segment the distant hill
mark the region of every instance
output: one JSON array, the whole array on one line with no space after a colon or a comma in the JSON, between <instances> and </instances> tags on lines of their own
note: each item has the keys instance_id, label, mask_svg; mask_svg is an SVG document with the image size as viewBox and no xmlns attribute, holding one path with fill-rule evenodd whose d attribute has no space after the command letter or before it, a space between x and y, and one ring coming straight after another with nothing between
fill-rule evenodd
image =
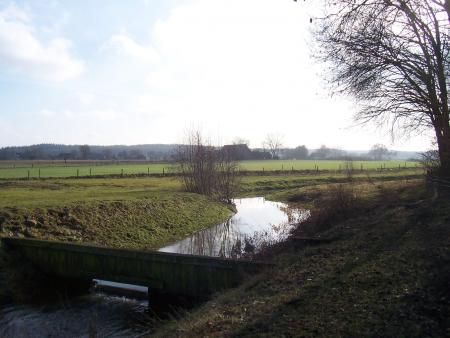
<instances>
[{"instance_id":1,"label":"distant hill","mask_svg":"<svg viewBox=\"0 0 450 338\"><path fill-rule=\"evenodd\" d=\"M0 148L0 160L47 160L51 159L60 160L88 159L93 160L168 160L172 158L173 154L177 147L177 144L151 144L133 145L129 146L125 145L100 146L96 145L74 145L52 144L39 144L30 146L8 147Z\"/></svg>"}]
</instances>

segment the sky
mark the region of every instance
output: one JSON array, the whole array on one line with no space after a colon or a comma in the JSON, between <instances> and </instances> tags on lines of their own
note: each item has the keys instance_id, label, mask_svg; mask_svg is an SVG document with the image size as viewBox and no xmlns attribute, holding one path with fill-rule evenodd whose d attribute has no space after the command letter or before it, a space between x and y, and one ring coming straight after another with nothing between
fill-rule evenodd
<instances>
[{"instance_id":1,"label":"sky","mask_svg":"<svg viewBox=\"0 0 450 338\"><path fill-rule=\"evenodd\" d=\"M358 105L350 98L330 95L323 66L313 58L310 18L318 14L317 1L267 0L78 0L0 1L0 147L44 143L87 144L109 145L116 144L178 143L183 141L187 129L198 128L215 144L227 144L238 138L249 140L251 147L260 147L268 134L281 135L284 146L293 147L304 144L311 149L322 145L351 150L368 149L377 142L398 150L424 150L429 148L431 137L426 133L408 138L396 137L393 141L387 129L376 129L374 125L356 126L352 119Z\"/></svg>"}]
</instances>

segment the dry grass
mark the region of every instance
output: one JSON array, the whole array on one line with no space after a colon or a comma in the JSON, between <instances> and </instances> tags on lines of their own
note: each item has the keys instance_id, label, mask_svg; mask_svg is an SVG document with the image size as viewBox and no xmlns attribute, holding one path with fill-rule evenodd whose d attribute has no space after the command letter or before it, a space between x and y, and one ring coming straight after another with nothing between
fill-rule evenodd
<instances>
[{"instance_id":1,"label":"dry grass","mask_svg":"<svg viewBox=\"0 0 450 338\"><path fill-rule=\"evenodd\" d=\"M318 245L295 248L292 243L274 256L275 268L251 279L238 288L218 295L202 306L160 329L155 336L174 337L250 337L255 336L278 337L336 336L355 337L437 337L448 336L450 332L450 293L448 289L450 274L450 205L447 200L432 202L428 200L422 184L398 182L381 186L371 185L355 187L360 195L357 213L352 212L319 234L334 241ZM336 200L346 202L346 192Z\"/></svg>"}]
</instances>

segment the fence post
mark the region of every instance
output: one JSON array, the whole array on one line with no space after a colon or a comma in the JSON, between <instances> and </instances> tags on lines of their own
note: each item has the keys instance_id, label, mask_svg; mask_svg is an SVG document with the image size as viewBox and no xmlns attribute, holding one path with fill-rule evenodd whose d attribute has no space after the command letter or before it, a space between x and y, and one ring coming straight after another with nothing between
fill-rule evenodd
<instances>
[{"instance_id":1,"label":"fence post","mask_svg":"<svg viewBox=\"0 0 450 338\"><path fill-rule=\"evenodd\" d=\"M79 176L79 169L77 169L77 179Z\"/></svg>"},{"instance_id":2,"label":"fence post","mask_svg":"<svg viewBox=\"0 0 450 338\"><path fill-rule=\"evenodd\" d=\"M147 168L148 170L147 169L148 176L150 174L149 169L149 167Z\"/></svg>"},{"instance_id":3,"label":"fence post","mask_svg":"<svg viewBox=\"0 0 450 338\"><path fill-rule=\"evenodd\" d=\"M30 170L28 170L28 181L30 178Z\"/></svg>"},{"instance_id":4,"label":"fence post","mask_svg":"<svg viewBox=\"0 0 450 338\"><path fill-rule=\"evenodd\" d=\"M121 169L121 176L122 178L124 174L124 170L122 169Z\"/></svg>"},{"instance_id":5,"label":"fence post","mask_svg":"<svg viewBox=\"0 0 450 338\"><path fill-rule=\"evenodd\" d=\"M163 175L165 174L165 170L163 166L163 171L162 169Z\"/></svg>"},{"instance_id":6,"label":"fence post","mask_svg":"<svg viewBox=\"0 0 450 338\"><path fill-rule=\"evenodd\" d=\"M92 169L90 167L89 171L89 175L92 176Z\"/></svg>"},{"instance_id":7,"label":"fence post","mask_svg":"<svg viewBox=\"0 0 450 338\"><path fill-rule=\"evenodd\" d=\"M39 167L38 172L38 178L41 178L41 170Z\"/></svg>"}]
</instances>

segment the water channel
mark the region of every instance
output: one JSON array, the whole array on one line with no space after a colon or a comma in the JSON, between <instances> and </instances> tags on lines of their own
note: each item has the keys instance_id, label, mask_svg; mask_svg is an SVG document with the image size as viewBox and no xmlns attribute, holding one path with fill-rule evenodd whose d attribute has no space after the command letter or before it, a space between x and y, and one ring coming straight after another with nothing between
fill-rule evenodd
<instances>
[{"instance_id":1,"label":"water channel","mask_svg":"<svg viewBox=\"0 0 450 338\"><path fill-rule=\"evenodd\" d=\"M286 204L279 202L268 201L261 197L237 199L235 201L237 212L232 217L225 222L200 231L182 240L159 249L159 251L166 252L233 258L239 258L243 256L249 256L257 251L260 246L277 242L286 238L294 225L307 218L310 212L303 210L289 208Z\"/></svg>"},{"instance_id":2,"label":"water channel","mask_svg":"<svg viewBox=\"0 0 450 338\"><path fill-rule=\"evenodd\" d=\"M86 337L95 332L95 337L141 337L150 333L149 322L154 316L145 298L113 295L93 290L89 293L81 296L65 298L51 304L14 304L6 306L0 309L0 337ZM289 208L285 203L267 201L263 197L235 199L237 212L227 221L198 232L182 240L159 249L159 251L235 258L249 257L258 250L260 246L277 242L286 238L294 225L309 216L308 211ZM142 288L132 287L135 291L142 292ZM116 287L117 283L105 283Z\"/></svg>"}]
</instances>

